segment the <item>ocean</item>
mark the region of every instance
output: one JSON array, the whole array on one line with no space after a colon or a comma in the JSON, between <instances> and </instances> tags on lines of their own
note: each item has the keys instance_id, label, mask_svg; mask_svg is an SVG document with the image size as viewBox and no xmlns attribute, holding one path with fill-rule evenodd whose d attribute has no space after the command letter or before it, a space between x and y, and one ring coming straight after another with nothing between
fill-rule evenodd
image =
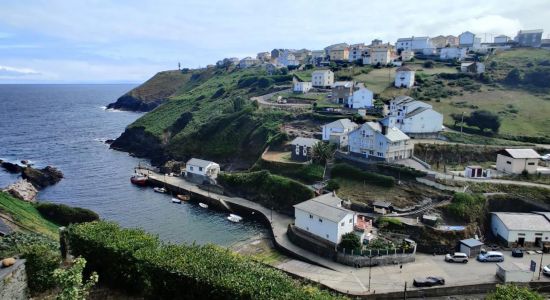
<instances>
[{"instance_id":1,"label":"ocean","mask_svg":"<svg viewBox=\"0 0 550 300\"><path fill-rule=\"evenodd\" d=\"M35 167L54 166L62 171L65 177L62 181L41 191L38 196L39 201L46 201L93 209L102 219L114 221L126 227L138 227L155 234L164 240L177 243L212 243L224 246L229 246L256 236L267 234L267 230L258 222L246 220L237 224L229 222L226 218L227 214L208 210L191 203L172 204L170 195L154 193L151 188L142 188L131 185L129 180L135 166L148 161L130 156L126 153L112 150L103 142L107 139L114 139L122 133L125 127L141 116L141 113L105 110L105 105L116 100L119 96L132 89L135 85L120 84L106 85L0 85L0 159L15 162L25 159L34 163ZM0 170L0 188L14 182L19 177Z\"/></svg>"}]
</instances>

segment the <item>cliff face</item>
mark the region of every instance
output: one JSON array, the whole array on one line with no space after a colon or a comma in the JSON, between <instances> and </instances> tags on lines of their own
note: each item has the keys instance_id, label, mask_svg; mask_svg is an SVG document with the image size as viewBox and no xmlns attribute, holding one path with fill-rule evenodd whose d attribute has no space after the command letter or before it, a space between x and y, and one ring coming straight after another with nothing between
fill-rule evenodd
<instances>
[{"instance_id":1,"label":"cliff face","mask_svg":"<svg viewBox=\"0 0 550 300\"><path fill-rule=\"evenodd\" d=\"M145 112L150 111L163 103L164 103L188 82L191 76L190 74L185 74L180 71L176 70L174 71L166 71L160 72L147 81L119 98L116 102L112 103L107 106L108 109L117 109L135 111L141 111Z\"/></svg>"}]
</instances>

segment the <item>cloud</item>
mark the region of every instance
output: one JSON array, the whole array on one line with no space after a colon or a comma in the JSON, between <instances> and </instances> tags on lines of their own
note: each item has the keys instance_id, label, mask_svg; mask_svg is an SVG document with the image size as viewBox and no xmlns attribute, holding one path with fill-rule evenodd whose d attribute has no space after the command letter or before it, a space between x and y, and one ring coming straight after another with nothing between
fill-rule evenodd
<instances>
[{"instance_id":1,"label":"cloud","mask_svg":"<svg viewBox=\"0 0 550 300\"><path fill-rule=\"evenodd\" d=\"M32 69L28 68L19 68L7 66L4 66L0 65L0 77L5 77L3 78L10 77L17 77L26 76L37 75L41 75L41 73Z\"/></svg>"}]
</instances>

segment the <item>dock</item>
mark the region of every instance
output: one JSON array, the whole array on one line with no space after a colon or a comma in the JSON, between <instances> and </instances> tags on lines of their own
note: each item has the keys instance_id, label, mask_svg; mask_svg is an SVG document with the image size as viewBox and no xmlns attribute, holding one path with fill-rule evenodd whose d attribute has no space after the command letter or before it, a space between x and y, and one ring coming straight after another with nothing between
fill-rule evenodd
<instances>
[{"instance_id":1,"label":"dock","mask_svg":"<svg viewBox=\"0 0 550 300\"><path fill-rule=\"evenodd\" d=\"M136 172L147 175L151 185L155 186L164 187L169 191L179 194L189 194L192 199L198 199L212 207L214 207L238 214L245 218L251 218L260 220L269 227L275 246L278 250L289 256L300 260L336 271L343 270L342 265L314 254L292 243L287 236L287 227L294 222L293 218L263 206L255 202L239 197L231 197L200 188L198 184L188 181L181 177L177 177L161 174L146 168L136 168Z\"/></svg>"}]
</instances>

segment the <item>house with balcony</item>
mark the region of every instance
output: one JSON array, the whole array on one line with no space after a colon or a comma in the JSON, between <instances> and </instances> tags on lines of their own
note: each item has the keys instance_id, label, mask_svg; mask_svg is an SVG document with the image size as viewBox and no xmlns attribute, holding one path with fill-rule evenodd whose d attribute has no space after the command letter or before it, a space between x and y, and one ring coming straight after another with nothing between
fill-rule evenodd
<instances>
[{"instance_id":1,"label":"house with balcony","mask_svg":"<svg viewBox=\"0 0 550 300\"><path fill-rule=\"evenodd\" d=\"M414 145L410 142L410 138L404 133L396 127L388 127L379 122L367 122L349 133L349 149L350 155L365 158L371 160L383 161L390 162L409 158L413 156L413 151Z\"/></svg>"}]
</instances>

